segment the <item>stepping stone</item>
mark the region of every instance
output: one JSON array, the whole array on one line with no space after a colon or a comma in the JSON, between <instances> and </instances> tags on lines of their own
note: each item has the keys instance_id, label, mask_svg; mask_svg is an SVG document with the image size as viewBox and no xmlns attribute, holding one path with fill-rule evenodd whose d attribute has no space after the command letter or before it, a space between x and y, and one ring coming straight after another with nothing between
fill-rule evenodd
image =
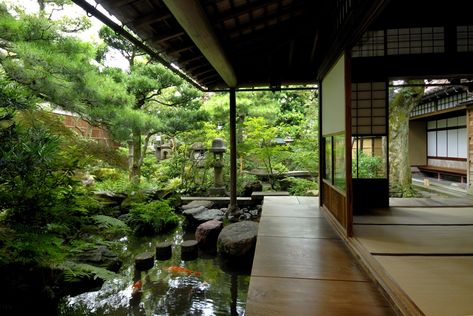
<instances>
[{"instance_id":1,"label":"stepping stone","mask_svg":"<svg viewBox=\"0 0 473 316\"><path fill-rule=\"evenodd\" d=\"M223 227L223 222L215 220L210 220L199 225L196 230L195 237L198 242L200 247L206 250L215 252L216 248L217 238Z\"/></svg>"},{"instance_id":2,"label":"stepping stone","mask_svg":"<svg viewBox=\"0 0 473 316\"><path fill-rule=\"evenodd\" d=\"M151 269L154 265L154 253L152 252L145 252L140 254L135 257L135 268L140 271L145 271Z\"/></svg>"},{"instance_id":3,"label":"stepping stone","mask_svg":"<svg viewBox=\"0 0 473 316\"><path fill-rule=\"evenodd\" d=\"M170 259L172 256L172 243L168 241L166 241L164 242L158 243L156 246L156 259L162 261Z\"/></svg>"},{"instance_id":4,"label":"stepping stone","mask_svg":"<svg viewBox=\"0 0 473 316\"><path fill-rule=\"evenodd\" d=\"M193 260L197 258L198 256L198 242L195 240L185 240L181 245L181 259L184 260Z\"/></svg>"}]
</instances>

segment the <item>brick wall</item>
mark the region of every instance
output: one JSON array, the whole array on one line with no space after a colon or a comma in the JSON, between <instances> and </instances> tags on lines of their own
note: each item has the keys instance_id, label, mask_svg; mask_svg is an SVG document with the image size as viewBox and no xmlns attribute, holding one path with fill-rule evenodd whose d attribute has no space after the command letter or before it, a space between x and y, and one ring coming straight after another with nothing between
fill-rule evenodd
<instances>
[{"instance_id":1,"label":"brick wall","mask_svg":"<svg viewBox=\"0 0 473 316\"><path fill-rule=\"evenodd\" d=\"M98 142L108 146L118 147L118 144L114 141L112 139L106 129L104 128L90 125L88 122L76 116L65 114L55 114L63 118L64 125L67 127L83 136L97 141Z\"/></svg>"}]
</instances>

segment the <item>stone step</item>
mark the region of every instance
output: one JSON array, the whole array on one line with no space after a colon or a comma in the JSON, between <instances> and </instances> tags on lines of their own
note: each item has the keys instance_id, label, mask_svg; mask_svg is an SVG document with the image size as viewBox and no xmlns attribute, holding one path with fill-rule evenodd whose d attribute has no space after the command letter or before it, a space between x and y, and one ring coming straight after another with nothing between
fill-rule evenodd
<instances>
[{"instance_id":1,"label":"stone step","mask_svg":"<svg viewBox=\"0 0 473 316\"><path fill-rule=\"evenodd\" d=\"M182 198L181 196L181 201L185 203L187 202L203 200L206 201L210 201L215 203L215 205L220 205L227 206L230 202L230 197L197 197L183 196ZM254 202L251 197L237 197L237 205L241 207L244 206L249 206L253 204Z\"/></svg>"},{"instance_id":2,"label":"stone step","mask_svg":"<svg viewBox=\"0 0 473 316\"><path fill-rule=\"evenodd\" d=\"M264 191L260 192L253 192L251 196L251 200L252 199L255 201L259 202L263 201L264 197L267 196L288 196L290 195L289 192L285 191Z\"/></svg>"}]
</instances>

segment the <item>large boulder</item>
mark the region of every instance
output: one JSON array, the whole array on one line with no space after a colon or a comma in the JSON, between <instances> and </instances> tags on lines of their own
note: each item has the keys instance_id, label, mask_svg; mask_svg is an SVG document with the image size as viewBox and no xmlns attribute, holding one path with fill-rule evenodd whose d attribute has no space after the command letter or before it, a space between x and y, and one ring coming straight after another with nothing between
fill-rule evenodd
<instances>
[{"instance_id":1,"label":"large boulder","mask_svg":"<svg viewBox=\"0 0 473 316\"><path fill-rule=\"evenodd\" d=\"M245 197L251 197L252 193L255 192L261 192L263 189L262 183L259 181L253 181L245 184L242 194Z\"/></svg>"},{"instance_id":2,"label":"large boulder","mask_svg":"<svg viewBox=\"0 0 473 316\"><path fill-rule=\"evenodd\" d=\"M118 255L113 252L105 246L98 246L85 250L76 256L76 261L96 266L102 267L114 272L118 272L122 264L121 260L119 259Z\"/></svg>"},{"instance_id":3,"label":"large boulder","mask_svg":"<svg viewBox=\"0 0 473 316\"><path fill-rule=\"evenodd\" d=\"M200 207L189 209L183 211L183 215L185 216L187 224L186 225L187 228L194 228L203 223L210 220L223 220L225 214L222 210L218 209L208 209L202 206L198 206Z\"/></svg>"},{"instance_id":4,"label":"large boulder","mask_svg":"<svg viewBox=\"0 0 473 316\"><path fill-rule=\"evenodd\" d=\"M223 228L219 235L217 243L217 250L221 255L229 257L250 257L254 255L258 229L258 223L250 221L243 221L241 222L233 223Z\"/></svg>"},{"instance_id":5,"label":"large boulder","mask_svg":"<svg viewBox=\"0 0 473 316\"><path fill-rule=\"evenodd\" d=\"M211 251L215 251L217 240L220 233L223 227L223 222L215 220L210 220L199 225L196 230L195 237L198 242L200 247L206 250Z\"/></svg>"},{"instance_id":6,"label":"large boulder","mask_svg":"<svg viewBox=\"0 0 473 316\"><path fill-rule=\"evenodd\" d=\"M202 206L206 208L210 208L213 207L214 203L212 201L204 200L193 200L187 204L182 206L182 209L185 210L201 207Z\"/></svg>"}]
</instances>

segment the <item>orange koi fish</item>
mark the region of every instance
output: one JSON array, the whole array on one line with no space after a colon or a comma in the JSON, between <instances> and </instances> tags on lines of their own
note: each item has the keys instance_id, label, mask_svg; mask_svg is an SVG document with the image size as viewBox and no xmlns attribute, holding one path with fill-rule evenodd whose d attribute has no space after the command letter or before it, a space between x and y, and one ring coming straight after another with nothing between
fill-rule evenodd
<instances>
[{"instance_id":1,"label":"orange koi fish","mask_svg":"<svg viewBox=\"0 0 473 316\"><path fill-rule=\"evenodd\" d=\"M132 289L132 296L133 296L139 293L142 287L142 283L141 279L137 281L133 284Z\"/></svg>"},{"instance_id":2,"label":"orange koi fish","mask_svg":"<svg viewBox=\"0 0 473 316\"><path fill-rule=\"evenodd\" d=\"M199 272L190 270L183 267L175 266L172 266L163 268L165 270L171 273L176 274L183 274L190 275L199 276L202 274Z\"/></svg>"}]
</instances>

